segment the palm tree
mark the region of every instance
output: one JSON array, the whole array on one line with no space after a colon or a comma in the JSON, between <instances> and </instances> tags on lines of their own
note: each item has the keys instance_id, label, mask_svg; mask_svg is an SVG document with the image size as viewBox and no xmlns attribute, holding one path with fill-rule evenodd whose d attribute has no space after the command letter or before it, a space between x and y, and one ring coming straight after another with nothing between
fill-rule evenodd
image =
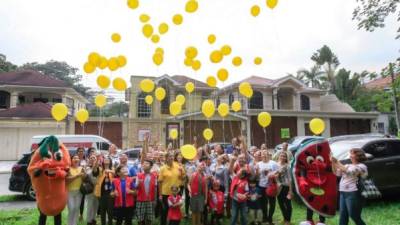
<instances>
[{"instance_id":1,"label":"palm tree","mask_svg":"<svg viewBox=\"0 0 400 225\"><path fill-rule=\"evenodd\" d=\"M328 46L324 45L321 49L317 50L317 52L312 55L311 60L315 61L317 65L322 66L324 67L326 79L328 81L330 92L334 92L336 88L336 83L335 78L336 70L340 63L337 57Z\"/></svg>"},{"instance_id":2,"label":"palm tree","mask_svg":"<svg viewBox=\"0 0 400 225\"><path fill-rule=\"evenodd\" d=\"M361 85L361 81L362 79L360 75L361 74L355 73L351 76L351 71L343 69L340 69L337 74L335 78L336 83L335 85L336 89L333 93L341 100L345 102L350 103L358 97L358 94L362 86Z\"/></svg>"},{"instance_id":3,"label":"palm tree","mask_svg":"<svg viewBox=\"0 0 400 225\"><path fill-rule=\"evenodd\" d=\"M316 65L314 65L314 66L309 69L311 70L303 69L299 70L298 73L298 77L299 79L304 81L307 86L310 86L314 88L321 88L320 77L320 76L325 73L320 70L320 66Z\"/></svg>"}]
</instances>

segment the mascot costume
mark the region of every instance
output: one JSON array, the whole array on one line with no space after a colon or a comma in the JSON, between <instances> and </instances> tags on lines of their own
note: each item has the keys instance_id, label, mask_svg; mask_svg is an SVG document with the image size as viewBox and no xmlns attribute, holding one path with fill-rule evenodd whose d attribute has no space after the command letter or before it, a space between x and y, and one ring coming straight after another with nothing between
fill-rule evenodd
<instances>
[{"instance_id":1,"label":"mascot costume","mask_svg":"<svg viewBox=\"0 0 400 225\"><path fill-rule=\"evenodd\" d=\"M294 158L292 166L292 173L293 179L297 193L307 207L307 220L299 224L301 225L323 225L325 222L325 217L332 217L336 214L337 200L337 178L333 172L330 157L330 153L331 153L328 141L322 138L320 139L311 141L300 146ZM314 223L312 218L313 212L319 214L320 218L318 223Z\"/></svg>"},{"instance_id":2,"label":"mascot costume","mask_svg":"<svg viewBox=\"0 0 400 225\"><path fill-rule=\"evenodd\" d=\"M35 150L32 154L31 160L28 167L28 172L30 176L33 187L36 193L36 200L38 208L40 212L39 224L46 224L46 216L54 216L55 224L61 224L61 214L67 203L66 176L71 162L69 153L65 146L59 143L58 139L54 136L48 136L39 143L39 148Z\"/></svg>"}]
</instances>

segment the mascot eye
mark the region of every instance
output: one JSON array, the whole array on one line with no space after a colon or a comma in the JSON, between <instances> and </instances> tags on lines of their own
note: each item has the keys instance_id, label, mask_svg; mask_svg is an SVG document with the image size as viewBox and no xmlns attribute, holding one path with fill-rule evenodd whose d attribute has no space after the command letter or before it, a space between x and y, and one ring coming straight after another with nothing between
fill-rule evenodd
<instances>
[{"instance_id":1,"label":"mascot eye","mask_svg":"<svg viewBox=\"0 0 400 225\"><path fill-rule=\"evenodd\" d=\"M316 160L319 160L320 162L324 162L324 158L322 156L318 155L316 158Z\"/></svg>"},{"instance_id":2,"label":"mascot eye","mask_svg":"<svg viewBox=\"0 0 400 225\"><path fill-rule=\"evenodd\" d=\"M312 156L308 156L306 159L307 163L310 164L314 161L314 157Z\"/></svg>"}]
</instances>

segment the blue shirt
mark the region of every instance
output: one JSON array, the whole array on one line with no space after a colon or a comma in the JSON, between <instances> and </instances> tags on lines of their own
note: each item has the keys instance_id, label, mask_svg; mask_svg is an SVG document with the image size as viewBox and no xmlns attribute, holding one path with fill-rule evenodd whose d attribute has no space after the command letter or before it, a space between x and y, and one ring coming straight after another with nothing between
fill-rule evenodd
<instances>
[{"instance_id":1,"label":"blue shirt","mask_svg":"<svg viewBox=\"0 0 400 225\"><path fill-rule=\"evenodd\" d=\"M247 202L247 204L248 208L253 209L261 209L261 205L260 203L261 199L260 198L262 194L262 189L258 187L257 186L252 188L252 187L249 186L249 194L250 196Z\"/></svg>"},{"instance_id":2,"label":"blue shirt","mask_svg":"<svg viewBox=\"0 0 400 225\"><path fill-rule=\"evenodd\" d=\"M126 180L121 178L120 180L121 190L122 193L118 193L121 194L122 194L122 207L126 207ZM134 189L135 187L135 182L132 182L130 188L130 189ZM112 186L113 192L115 189L114 183L113 182Z\"/></svg>"},{"instance_id":3,"label":"blue shirt","mask_svg":"<svg viewBox=\"0 0 400 225\"><path fill-rule=\"evenodd\" d=\"M129 169L129 177L136 177L137 175L137 171L135 167L136 166L131 166Z\"/></svg>"}]
</instances>

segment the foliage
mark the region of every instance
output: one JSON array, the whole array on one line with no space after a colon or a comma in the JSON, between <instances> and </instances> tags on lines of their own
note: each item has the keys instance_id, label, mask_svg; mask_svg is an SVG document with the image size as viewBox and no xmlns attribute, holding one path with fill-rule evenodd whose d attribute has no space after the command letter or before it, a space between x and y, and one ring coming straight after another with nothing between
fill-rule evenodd
<instances>
[{"instance_id":1,"label":"foliage","mask_svg":"<svg viewBox=\"0 0 400 225\"><path fill-rule=\"evenodd\" d=\"M388 129L389 133L397 136L397 132L398 128L397 129L396 121L395 117L389 117L389 125Z\"/></svg>"},{"instance_id":2,"label":"foliage","mask_svg":"<svg viewBox=\"0 0 400 225\"><path fill-rule=\"evenodd\" d=\"M306 83L305 84L314 88L321 88L320 76L324 73L320 70L320 67L316 65L314 65L314 66L309 69L311 70L303 69L299 70L298 73L298 79L302 80Z\"/></svg>"},{"instance_id":3,"label":"foliage","mask_svg":"<svg viewBox=\"0 0 400 225\"><path fill-rule=\"evenodd\" d=\"M17 69L17 66L10 62L8 62L6 56L0 53L0 73L12 71Z\"/></svg>"},{"instance_id":4,"label":"foliage","mask_svg":"<svg viewBox=\"0 0 400 225\"><path fill-rule=\"evenodd\" d=\"M316 64L316 65L324 67L325 77L323 85L324 86L328 87L330 92L334 92L336 87L336 83L335 78L336 70L340 63L338 58L332 51L328 46L324 45L321 49L319 49L312 55L311 60L313 60Z\"/></svg>"},{"instance_id":5,"label":"foliage","mask_svg":"<svg viewBox=\"0 0 400 225\"><path fill-rule=\"evenodd\" d=\"M61 61L51 60L43 64L37 62L27 63L21 66L19 69L27 69L34 70L53 77L64 81L68 84L72 86L75 90L84 96L88 98L93 94L87 90L90 88L81 85L82 75L77 73L78 69L69 65L65 62Z\"/></svg>"},{"instance_id":6,"label":"foliage","mask_svg":"<svg viewBox=\"0 0 400 225\"><path fill-rule=\"evenodd\" d=\"M350 102L356 99L357 99L359 90L361 88L360 75L356 73L351 76L351 71L349 71L345 69L340 69L335 77L335 79L336 85L335 83L336 88L334 92L339 99L346 102Z\"/></svg>"},{"instance_id":7,"label":"foliage","mask_svg":"<svg viewBox=\"0 0 400 225\"><path fill-rule=\"evenodd\" d=\"M373 32L377 28L383 28L385 25L385 21L387 17L391 14L396 14L400 1L398 0L357 0L358 4L353 13L353 20L358 20L358 29L364 29L368 31ZM396 39L400 38L400 27L397 31L398 33ZM400 13L397 13L397 21L400 21Z\"/></svg>"},{"instance_id":8,"label":"foliage","mask_svg":"<svg viewBox=\"0 0 400 225\"><path fill-rule=\"evenodd\" d=\"M114 102L110 104L107 104L101 111L96 107L89 111L91 112L89 112L92 117L96 117L100 116L109 117L115 116L120 117L125 117L128 115L129 111L129 104L125 103L127 102L120 101L118 102Z\"/></svg>"}]
</instances>

